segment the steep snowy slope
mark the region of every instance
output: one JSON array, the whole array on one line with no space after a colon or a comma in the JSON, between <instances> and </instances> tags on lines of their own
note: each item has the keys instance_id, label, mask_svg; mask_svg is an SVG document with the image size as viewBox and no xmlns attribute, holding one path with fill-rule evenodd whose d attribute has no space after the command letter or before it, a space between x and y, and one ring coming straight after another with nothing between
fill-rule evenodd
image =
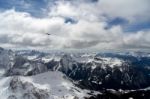
<instances>
[{"instance_id":1,"label":"steep snowy slope","mask_svg":"<svg viewBox=\"0 0 150 99\"><path fill-rule=\"evenodd\" d=\"M0 97L2 99L84 99L82 98L89 95L86 94L90 91L82 90L81 89L76 87L65 75L60 72L54 72L50 71L48 72L47 72L33 76L28 77L18 76L10 77L6 77L0 78L0 90L1 88Z\"/></svg>"},{"instance_id":2,"label":"steep snowy slope","mask_svg":"<svg viewBox=\"0 0 150 99\"><path fill-rule=\"evenodd\" d=\"M52 97L59 97L63 98L64 97L69 97L66 99L71 99L71 97L76 97L74 96L81 98L85 96L87 91L83 90L80 89L75 86L65 75L60 72L50 72L49 70L49 72L41 74L31 77L32 78L34 83L38 83L38 84L47 86L49 89L51 98Z\"/></svg>"}]
</instances>

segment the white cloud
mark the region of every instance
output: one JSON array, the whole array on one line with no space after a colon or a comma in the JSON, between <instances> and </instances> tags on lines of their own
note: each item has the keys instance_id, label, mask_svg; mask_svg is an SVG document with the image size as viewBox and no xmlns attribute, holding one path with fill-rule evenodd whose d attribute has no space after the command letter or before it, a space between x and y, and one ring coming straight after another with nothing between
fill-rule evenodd
<instances>
[{"instance_id":1,"label":"white cloud","mask_svg":"<svg viewBox=\"0 0 150 99\"><path fill-rule=\"evenodd\" d=\"M149 7L150 1L148 0L110 0L112 1L108 0L100 0L98 4L99 8L100 9L107 15L111 17L121 17L129 20L130 21L136 21L138 20L136 19L141 19L137 21L142 21L148 20L150 19L150 15L149 11L150 11Z\"/></svg>"},{"instance_id":2,"label":"white cloud","mask_svg":"<svg viewBox=\"0 0 150 99\"><path fill-rule=\"evenodd\" d=\"M75 2L77 3L65 2L59 2L54 6L50 9L49 15L44 18L38 18L32 17L29 13L25 12L18 12L14 10L8 10L0 13L0 42L1 46L6 47L28 48L53 49L71 48L74 49L127 49L131 49L150 48L150 39L149 41L150 35L150 31L142 31L135 33L131 33L125 34L123 31L121 26L114 26L109 29L106 29L107 25L107 18L103 15L106 14L110 17L121 17L126 19L130 21L134 21L134 18L140 18L142 22L142 20L147 20L143 18L148 9L147 10L147 5L148 4L144 5L149 1L145 0L137 2L137 0L125 0L127 1L119 0L112 0L115 2L110 2L110 0L101 0L96 3L83 3ZM65 23L65 17L70 17L76 19L78 22L74 24ZM50 33L50 36L46 35L46 33ZM139 6L135 9L134 5ZM149 18L148 16L144 18Z\"/></svg>"},{"instance_id":3,"label":"white cloud","mask_svg":"<svg viewBox=\"0 0 150 99\"><path fill-rule=\"evenodd\" d=\"M137 49L145 49L143 48L148 49L150 48L150 38L149 40L150 36L150 30L148 31L140 31L135 34L134 33L132 34L125 35L123 41L124 41L124 45L122 45L123 48L128 47L126 48Z\"/></svg>"}]
</instances>

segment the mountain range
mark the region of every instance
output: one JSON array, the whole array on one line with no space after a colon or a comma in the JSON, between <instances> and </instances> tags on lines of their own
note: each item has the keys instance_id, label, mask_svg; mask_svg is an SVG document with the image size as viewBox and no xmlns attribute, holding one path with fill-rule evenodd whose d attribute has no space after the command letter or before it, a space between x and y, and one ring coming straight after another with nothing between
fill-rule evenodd
<instances>
[{"instance_id":1,"label":"mountain range","mask_svg":"<svg viewBox=\"0 0 150 99\"><path fill-rule=\"evenodd\" d=\"M8 50L0 47L0 90L1 88L0 97L3 99L150 99L150 53L146 52L111 52L107 53L97 52L65 52L43 52L32 50L24 50L16 51Z\"/></svg>"}]
</instances>

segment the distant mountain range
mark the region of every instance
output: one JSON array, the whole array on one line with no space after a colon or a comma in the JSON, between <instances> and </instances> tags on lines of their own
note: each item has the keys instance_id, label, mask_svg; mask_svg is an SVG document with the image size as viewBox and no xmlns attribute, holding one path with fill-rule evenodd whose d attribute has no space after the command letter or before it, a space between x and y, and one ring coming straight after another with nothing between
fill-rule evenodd
<instances>
[{"instance_id":1,"label":"distant mountain range","mask_svg":"<svg viewBox=\"0 0 150 99\"><path fill-rule=\"evenodd\" d=\"M89 52L81 53L52 52L46 53L32 50L13 51L0 48L0 88L3 90L0 93L0 97L3 99L150 99L150 53L142 52L128 52L120 53L122 52L110 53L99 53L97 52L93 53Z\"/></svg>"}]
</instances>

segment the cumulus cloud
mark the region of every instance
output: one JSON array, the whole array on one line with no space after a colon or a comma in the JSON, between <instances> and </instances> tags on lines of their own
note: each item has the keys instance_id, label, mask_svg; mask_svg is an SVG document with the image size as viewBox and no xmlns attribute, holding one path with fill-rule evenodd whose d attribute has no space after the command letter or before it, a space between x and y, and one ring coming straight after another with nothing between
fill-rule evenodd
<instances>
[{"instance_id":1,"label":"cumulus cloud","mask_svg":"<svg viewBox=\"0 0 150 99\"><path fill-rule=\"evenodd\" d=\"M71 0L70 1L66 0L62 1L64 2L58 0L57 4L58 5L53 8L54 11L52 12L56 15L69 16L79 16L77 17L85 16L83 17L88 16L88 18L93 15L94 18L95 14L97 17L102 17L104 15L108 17L113 18L119 17L124 18L132 22L132 21L136 21L140 18L141 19L137 21L145 21L150 19L150 15L149 10L150 12L149 5L150 1L148 0L110 0L76 0L77 1ZM92 2L87 2L90 1Z\"/></svg>"},{"instance_id":2,"label":"cumulus cloud","mask_svg":"<svg viewBox=\"0 0 150 99\"><path fill-rule=\"evenodd\" d=\"M47 49L105 49L144 49L150 48L150 39L149 41L150 34L150 30L144 31L140 31L132 33L125 33L120 25L115 25L110 28L107 28L109 24L107 22L108 18L113 18L120 17L134 23L138 18L141 21L149 20L148 7L148 0L141 0L143 1L137 0L113 0L113 2L109 0L99 0L86 2L86 0L79 1L79 0L75 1L57 1L55 5L51 6L47 10L48 16L41 18L33 17L30 13L26 12L19 12L13 9L0 12L0 42L1 46L6 47L22 48ZM65 21L69 18L76 21L75 23ZM46 35L46 33L50 33L52 35ZM137 8L135 10L135 4Z\"/></svg>"},{"instance_id":3,"label":"cumulus cloud","mask_svg":"<svg viewBox=\"0 0 150 99\"><path fill-rule=\"evenodd\" d=\"M100 0L98 4L99 4L100 9L109 16L112 17L120 17L130 20L131 22L133 21L137 21L140 17L140 20L138 20L139 21L149 20L150 18L150 14L148 12L150 11L149 6L150 1L148 0L112 0L112 2L109 1L111 0Z\"/></svg>"}]
</instances>

